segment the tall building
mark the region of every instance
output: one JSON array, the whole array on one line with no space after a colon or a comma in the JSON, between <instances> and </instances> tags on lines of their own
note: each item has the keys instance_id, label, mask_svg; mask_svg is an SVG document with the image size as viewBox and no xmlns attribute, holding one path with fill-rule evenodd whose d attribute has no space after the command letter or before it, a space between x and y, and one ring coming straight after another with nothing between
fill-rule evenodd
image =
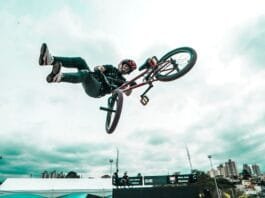
<instances>
[{"instance_id":1,"label":"tall building","mask_svg":"<svg viewBox=\"0 0 265 198\"><path fill-rule=\"evenodd\" d=\"M246 170L251 176L252 174L251 167L247 164L243 164L243 170Z\"/></svg>"},{"instance_id":2,"label":"tall building","mask_svg":"<svg viewBox=\"0 0 265 198\"><path fill-rule=\"evenodd\" d=\"M220 164L217 168L217 175L224 177L226 176L225 173L225 166L224 168L223 164Z\"/></svg>"},{"instance_id":3,"label":"tall building","mask_svg":"<svg viewBox=\"0 0 265 198\"><path fill-rule=\"evenodd\" d=\"M225 177L231 177L229 178L236 177L238 176L237 168L235 162L230 159L227 161L229 162L225 162Z\"/></svg>"},{"instance_id":4,"label":"tall building","mask_svg":"<svg viewBox=\"0 0 265 198\"><path fill-rule=\"evenodd\" d=\"M253 164L255 165L252 165L253 174L256 176L260 176L261 174L260 168L257 164Z\"/></svg>"},{"instance_id":5,"label":"tall building","mask_svg":"<svg viewBox=\"0 0 265 198\"><path fill-rule=\"evenodd\" d=\"M208 171L208 175L212 178L218 175L218 171L214 169L212 169Z\"/></svg>"}]
</instances>

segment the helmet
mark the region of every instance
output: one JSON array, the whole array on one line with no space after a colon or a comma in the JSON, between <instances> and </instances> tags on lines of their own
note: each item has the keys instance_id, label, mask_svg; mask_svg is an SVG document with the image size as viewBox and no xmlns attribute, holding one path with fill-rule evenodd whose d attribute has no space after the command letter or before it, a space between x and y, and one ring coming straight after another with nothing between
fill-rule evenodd
<instances>
[{"instance_id":1,"label":"helmet","mask_svg":"<svg viewBox=\"0 0 265 198\"><path fill-rule=\"evenodd\" d=\"M134 61L130 59L125 59L120 62L121 65L125 64L129 66L130 70L129 73L136 69L137 65L136 65L135 61Z\"/></svg>"}]
</instances>

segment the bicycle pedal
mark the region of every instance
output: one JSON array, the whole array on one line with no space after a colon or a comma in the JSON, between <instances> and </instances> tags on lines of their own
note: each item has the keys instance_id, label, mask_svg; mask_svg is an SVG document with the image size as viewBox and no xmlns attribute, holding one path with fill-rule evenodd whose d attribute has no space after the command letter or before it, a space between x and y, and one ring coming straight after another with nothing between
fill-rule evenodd
<instances>
[{"instance_id":1,"label":"bicycle pedal","mask_svg":"<svg viewBox=\"0 0 265 198\"><path fill-rule=\"evenodd\" d=\"M149 98L148 97L144 95L145 96L141 96L141 101L140 99L141 104L145 106L146 105L148 104L149 100Z\"/></svg>"}]
</instances>

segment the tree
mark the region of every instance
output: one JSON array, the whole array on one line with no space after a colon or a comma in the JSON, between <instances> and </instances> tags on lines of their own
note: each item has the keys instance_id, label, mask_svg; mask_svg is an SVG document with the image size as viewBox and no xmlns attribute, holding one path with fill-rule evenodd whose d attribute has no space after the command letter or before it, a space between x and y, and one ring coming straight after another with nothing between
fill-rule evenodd
<instances>
[{"instance_id":1,"label":"tree","mask_svg":"<svg viewBox=\"0 0 265 198\"><path fill-rule=\"evenodd\" d=\"M196 183L190 185L194 185L200 188L198 189L203 193L209 194L208 190L210 190L211 193L214 198L216 195L216 191L214 181L214 179L204 172L199 170L193 170L192 172L193 174L197 174L197 177L198 179ZM236 188L234 184L228 180L224 178L217 178L217 182L218 188L222 190L224 192L226 192L230 194L231 192L235 194L235 190Z\"/></svg>"},{"instance_id":2,"label":"tree","mask_svg":"<svg viewBox=\"0 0 265 198\"><path fill-rule=\"evenodd\" d=\"M66 176L66 178L80 178L80 177L76 172L72 171L70 171Z\"/></svg>"},{"instance_id":3,"label":"tree","mask_svg":"<svg viewBox=\"0 0 265 198\"><path fill-rule=\"evenodd\" d=\"M202 191L202 192L206 189L211 189L209 190L213 191L215 190L215 186L214 181L209 175L202 171L198 170L197 171L196 169L192 171L192 174L196 174L197 176L197 182L193 184L191 184L191 185L199 187L200 191Z\"/></svg>"},{"instance_id":4,"label":"tree","mask_svg":"<svg viewBox=\"0 0 265 198\"><path fill-rule=\"evenodd\" d=\"M101 178L111 178L111 176L106 174L106 175L101 176Z\"/></svg>"},{"instance_id":5,"label":"tree","mask_svg":"<svg viewBox=\"0 0 265 198\"><path fill-rule=\"evenodd\" d=\"M247 179L251 178L251 175L248 170L244 169L243 168L242 175L242 176L244 180L249 180Z\"/></svg>"},{"instance_id":6,"label":"tree","mask_svg":"<svg viewBox=\"0 0 265 198\"><path fill-rule=\"evenodd\" d=\"M218 186L222 189L228 189L235 188L235 185L231 182L228 180L224 178L218 178L217 180Z\"/></svg>"}]
</instances>

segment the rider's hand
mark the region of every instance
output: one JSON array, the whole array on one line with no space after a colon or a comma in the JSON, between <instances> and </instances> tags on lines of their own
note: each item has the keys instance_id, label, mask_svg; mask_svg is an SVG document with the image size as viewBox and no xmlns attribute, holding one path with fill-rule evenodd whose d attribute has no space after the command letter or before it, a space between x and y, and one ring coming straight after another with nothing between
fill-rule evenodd
<instances>
[{"instance_id":1,"label":"rider's hand","mask_svg":"<svg viewBox=\"0 0 265 198\"><path fill-rule=\"evenodd\" d=\"M99 71L103 73L106 69L104 66L101 65L99 66L94 67L94 71L98 70Z\"/></svg>"},{"instance_id":2,"label":"rider's hand","mask_svg":"<svg viewBox=\"0 0 265 198\"><path fill-rule=\"evenodd\" d=\"M131 88L130 90L124 92L126 96L130 96L132 92Z\"/></svg>"}]
</instances>

